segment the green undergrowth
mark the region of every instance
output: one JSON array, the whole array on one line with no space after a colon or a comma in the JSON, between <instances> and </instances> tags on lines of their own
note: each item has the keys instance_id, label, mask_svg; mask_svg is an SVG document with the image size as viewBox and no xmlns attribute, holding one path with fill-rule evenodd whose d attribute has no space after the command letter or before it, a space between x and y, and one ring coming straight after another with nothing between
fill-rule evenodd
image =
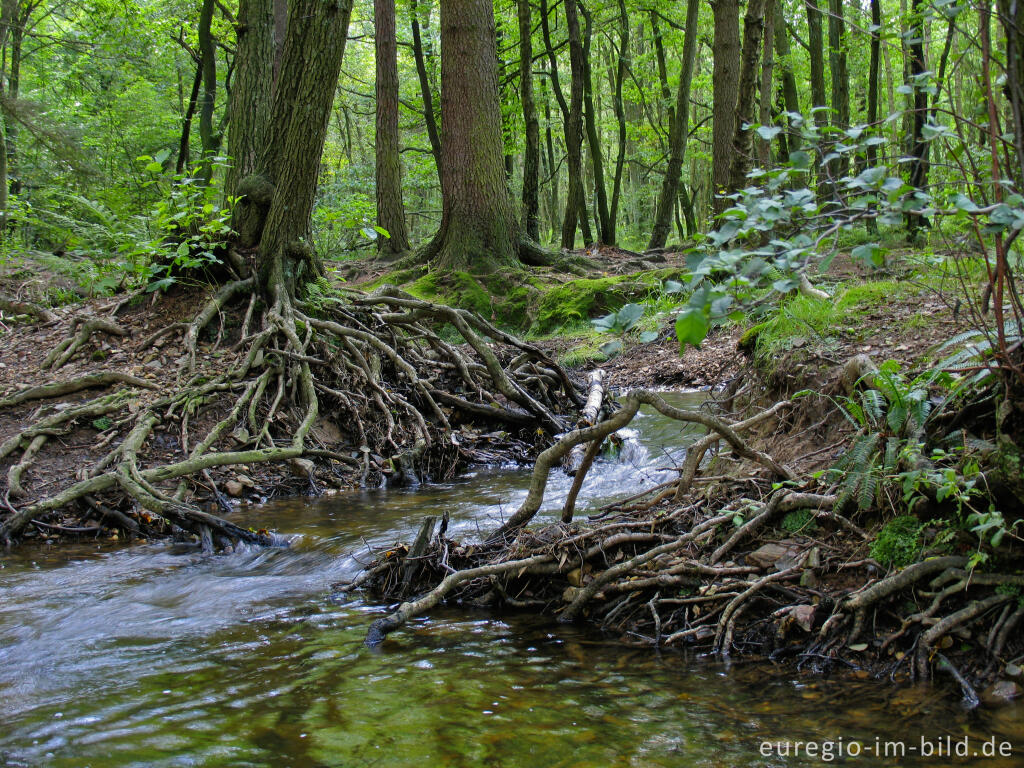
<instances>
[{"instance_id":1,"label":"green undergrowth","mask_svg":"<svg viewBox=\"0 0 1024 768\"><path fill-rule=\"evenodd\" d=\"M783 301L777 310L766 320L749 328L740 339L740 347L753 352L758 363L771 369L783 355L796 348L805 347L828 351L843 341L864 341L877 331L864 320L870 315L890 309L894 301L904 300L927 291L927 287L903 280L877 280L841 287L830 299L821 299L797 294ZM920 326L927 321L925 316L917 312L899 321L911 328Z\"/></svg>"}]
</instances>

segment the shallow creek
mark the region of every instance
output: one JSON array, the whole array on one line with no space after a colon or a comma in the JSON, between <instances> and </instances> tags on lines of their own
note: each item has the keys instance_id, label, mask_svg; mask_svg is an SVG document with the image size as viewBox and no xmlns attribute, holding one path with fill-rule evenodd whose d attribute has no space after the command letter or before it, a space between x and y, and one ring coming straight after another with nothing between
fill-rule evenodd
<instances>
[{"instance_id":1,"label":"shallow creek","mask_svg":"<svg viewBox=\"0 0 1024 768\"><path fill-rule=\"evenodd\" d=\"M331 599L332 585L354 576L373 548L410 540L423 516L449 510L456 539L489 529L518 506L529 480L523 469L477 470L454 483L411 490L379 490L312 500L289 500L237 511L233 519L244 525L271 526L290 538L290 547L205 556L182 546L150 545L126 549L88 543L53 551L0 552L0 766L689 766L719 767L845 765L871 766L1024 765L1024 705L967 716L949 691L889 684L848 675L825 679L775 669L763 663L726 665L676 652L623 648L579 627L564 627L542 619L446 608L409 624L375 651L362 647L364 632L382 606ZM647 411L634 422L640 438L628 441L619 461L599 461L581 493L580 510L669 478L661 468L677 464L686 441L677 424ZM544 506L549 515L559 508L570 481L554 474ZM675 395L675 403L697 405L699 395ZM963 760L939 754L966 748L971 754ZM982 761L983 753L1010 750L1010 755Z\"/></svg>"}]
</instances>

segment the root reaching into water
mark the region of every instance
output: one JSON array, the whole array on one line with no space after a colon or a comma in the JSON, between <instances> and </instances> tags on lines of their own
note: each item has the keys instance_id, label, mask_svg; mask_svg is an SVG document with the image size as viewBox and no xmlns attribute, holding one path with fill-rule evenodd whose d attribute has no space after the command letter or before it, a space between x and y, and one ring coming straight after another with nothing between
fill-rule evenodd
<instances>
[{"instance_id":1,"label":"root reaching into water","mask_svg":"<svg viewBox=\"0 0 1024 768\"><path fill-rule=\"evenodd\" d=\"M319 490L318 473L340 487L376 483L384 476L414 484L427 475L446 476L494 439L529 449L564 429L560 414L575 412L584 402L583 389L541 350L503 332L475 314L422 301L389 287L371 295L353 291L317 301L300 301L283 292L261 309L252 278L227 284L185 321L171 323L135 343L129 322L98 316L75 322L78 330L62 339L41 363L45 371L77 369L72 375L9 392L0 399L0 415L14 428L0 446L0 459L9 462L0 523L0 541L10 543L30 529L53 526L47 519L60 512L76 522L61 528L96 528L78 524L89 517L133 533L188 532L209 548L242 542L271 543L268 532L245 530L213 513L226 505L213 472L237 486L232 474L270 464L284 466L311 491ZM82 435L82 430L100 432L64 481L43 470L33 479L33 468L55 461L58 442ZM88 371L91 364L104 362L109 344L92 349L96 333L125 341L123 370ZM239 299L247 299L243 321L227 322ZM107 391L89 399L80 394L95 389ZM178 353L171 339L181 331Z\"/></svg>"},{"instance_id":2,"label":"root reaching into water","mask_svg":"<svg viewBox=\"0 0 1024 768\"><path fill-rule=\"evenodd\" d=\"M1024 582L1024 575L971 574L963 569L968 559L958 555L930 558L890 575L866 554L868 534L839 507L836 490L804 477L757 446L795 406L785 400L744 418L673 408L654 392L634 391L620 398L617 409L601 421L569 431L538 457L526 498L510 519L479 543L458 542L439 534L418 558L417 596L409 600L400 576L407 551L399 546L378 559L357 581L388 599L403 599L399 607L373 623L365 640L372 645L442 601L541 610L565 622L585 619L631 643L694 648L718 654L757 653L823 670L836 666L872 667L876 672L927 678L940 669L951 673L966 694L1024 650L1007 627L1017 627L1024 617L1013 597ZM642 403L677 421L702 425L709 432L690 447L676 478L603 507L590 522L561 521L528 528L540 511L549 475L576 445L594 445L632 421ZM953 639L984 638L983 664L966 667L939 654ZM721 445L743 461L731 475L703 484L706 455ZM809 532L780 529L781 520L799 519ZM873 644L859 640L866 626L880 639ZM898 627L883 641L884 629L896 620ZM907 605L932 605L916 613ZM587 464L582 465L575 479L585 477Z\"/></svg>"}]
</instances>

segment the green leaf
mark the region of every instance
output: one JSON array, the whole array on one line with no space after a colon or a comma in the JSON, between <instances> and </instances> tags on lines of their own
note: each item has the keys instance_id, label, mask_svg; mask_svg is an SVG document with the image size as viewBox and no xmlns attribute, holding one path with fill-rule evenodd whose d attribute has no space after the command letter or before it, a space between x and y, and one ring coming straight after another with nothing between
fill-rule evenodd
<instances>
[{"instance_id":1,"label":"green leaf","mask_svg":"<svg viewBox=\"0 0 1024 768\"><path fill-rule=\"evenodd\" d=\"M885 263L885 250L877 243L866 243L852 249L851 254L851 258L862 261L866 266L873 267L882 267Z\"/></svg>"},{"instance_id":2,"label":"green leaf","mask_svg":"<svg viewBox=\"0 0 1024 768\"><path fill-rule=\"evenodd\" d=\"M781 127L773 126L759 126L756 130L759 136L764 140L769 141L775 138L781 131Z\"/></svg>"},{"instance_id":3,"label":"green leaf","mask_svg":"<svg viewBox=\"0 0 1024 768\"><path fill-rule=\"evenodd\" d=\"M616 326L617 317L616 313L611 313L600 318L594 319L591 320L591 324L599 331L606 332L613 330Z\"/></svg>"},{"instance_id":4,"label":"green leaf","mask_svg":"<svg viewBox=\"0 0 1024 768\"><path fill-rule=\"evenodd\" d=\"M659 337L660 334L656 331L647 331L640 334L639 339L641 343L650 343L656 341Z\"/></svg>"},{"instance_id":5,"label":"green leaf","mask_svg":"<svg viewBox=\"0 0 1024 768\"><path fill-rule=\"evenodd\" d=\"M672 280L666 280L664 284L664 292L667 294L681 293L684 289L683 283Z\"/></svg>"},{"instance_id":6,"label":"green leaf","mask_svg":"<svg viewBox=\"0 0 1024 768\"><path fill-rule=\"evenodd\" d=\"M628 331L642 318L645 312L645 308L641 305L634 303L629 303L622 307L617 314L618 323L623 331Z\"/></svg>"},{"instance_id":7,"label":"green leaf","mask_svg":"<svg viewBox=\"0 0 1024 768\"><path fill-rule=\"evenodd\" d=\"M623 342L617 339L605 343L600 346L599 349L606 357L612 357L622 352L623 348Z\"/></svg>"},{"instance_id":8,"label":"green leaf","mask_svg":"<svg viewBox=\"0 0 1024 768\"><path fill-rule=\"evenodd\" d=\"M684 351L687 344L698 348L709 332L709 324L702 308L693 307L686 310L678 317L675 326L676 333L680 346L680 353Z\"/></svg>"}]
</instances>

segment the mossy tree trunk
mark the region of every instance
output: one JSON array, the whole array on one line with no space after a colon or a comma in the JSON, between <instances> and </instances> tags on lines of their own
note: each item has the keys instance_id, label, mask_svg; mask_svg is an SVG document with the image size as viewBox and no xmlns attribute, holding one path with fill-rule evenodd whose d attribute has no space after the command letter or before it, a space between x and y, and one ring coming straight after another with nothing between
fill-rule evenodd
<instances>
[{"instance_id":1,"label":"mossy tree trunk","mask_svg":"<svg viewBox=\"0 0 1024 768\"><path fill-rule=\"evenodd\" d=\"M518 265L519 240L517 223L505 175L498 82L494 15L491 0L444 0L441 4L441 161L442 217L440 229L426 252L440 270L485 273Z\"/></svg>"},{"instance_id":2,"label":"mossy tree trunk","mask_svg":"<svg viewBox=\"0 0 1024 768\"><path fill-rule=\"evenodd\" d=\"M749 0L745 17L738 96L736 107L732 152L728 189L730 193L734 193L745 187L746 177L752 163L752 133L744 126L755 121L755 108L758 89L758 72L761 55L766 0Z\"/></svg>"},{"instance_id":3,"label":"mossy tree trunk","mask_svg":"<svg viewBox=\"0 0 1024 768\"><path fill-rule=\"evenodd\" d=\"M377 238L378 252L383 256L394 256L410 249L405 219L402 194L399 131L399 92L395 8L395 0L374 0L376 83L376 125L375 162L377 216L379 225L388 232L388 237Z\"/></svg>"}]
</instances>

